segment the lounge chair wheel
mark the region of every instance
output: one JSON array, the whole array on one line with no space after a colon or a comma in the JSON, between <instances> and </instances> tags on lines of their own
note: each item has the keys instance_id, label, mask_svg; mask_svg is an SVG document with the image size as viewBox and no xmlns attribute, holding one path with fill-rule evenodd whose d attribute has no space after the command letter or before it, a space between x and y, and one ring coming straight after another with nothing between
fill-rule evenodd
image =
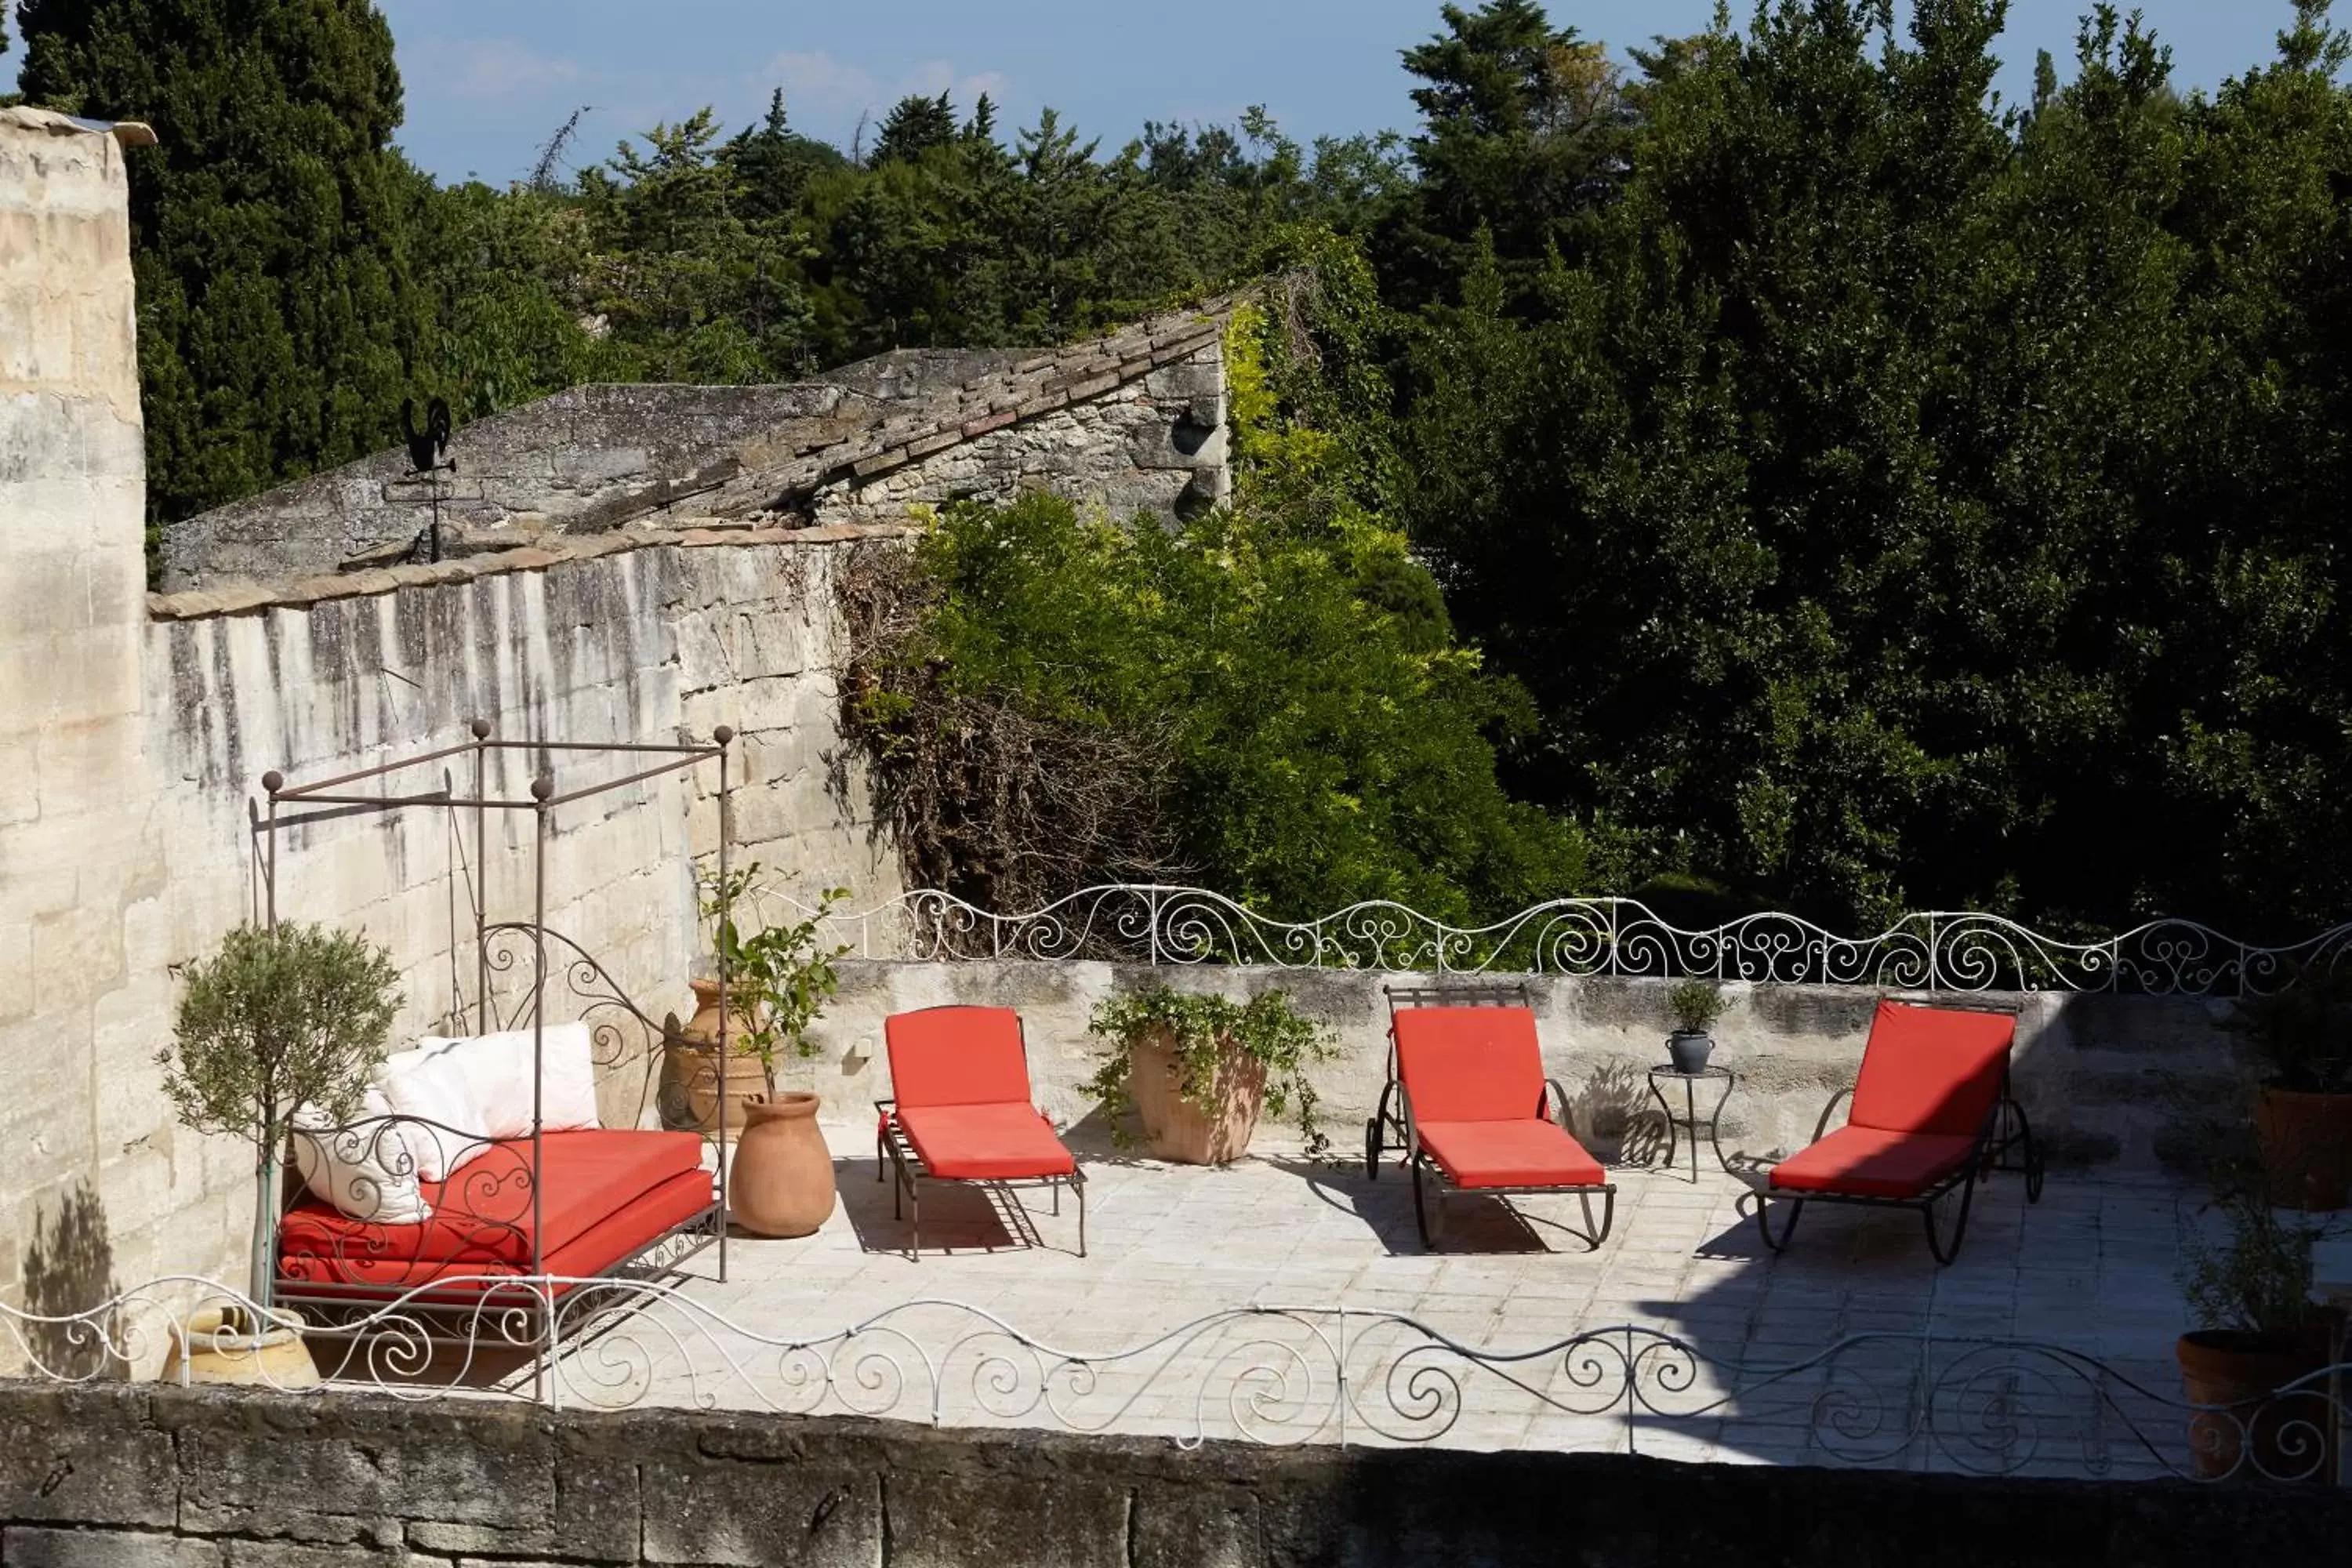
<instances>
[{"instance_id":1,"label":"lounge chair wheel","mask_svg":"<svg viewBox=\"0 0 2352 1568\"><path fill-rule=\"evenodd\" d=\"M1418 1230L1424 1247L1433 1251L1441 1247L1444 1230L1444 1195L1418 1159L1412 1164L1414 1208Z\"/></svg>"},{"instance_id":2,"label":"lounge chair wheel","mask_svg":"<svg viewBox=\"0 0 2352 1568\"><path fill-rule=\"evenodd\" d=\"M1381 1155L1382 1152L1381 1129L1380 1120L1376 1117L1367 1121L1365 1139L1365 1165L1367 1179L1372 1181L1378 1180Z\"/></svg>"}]
</instances>

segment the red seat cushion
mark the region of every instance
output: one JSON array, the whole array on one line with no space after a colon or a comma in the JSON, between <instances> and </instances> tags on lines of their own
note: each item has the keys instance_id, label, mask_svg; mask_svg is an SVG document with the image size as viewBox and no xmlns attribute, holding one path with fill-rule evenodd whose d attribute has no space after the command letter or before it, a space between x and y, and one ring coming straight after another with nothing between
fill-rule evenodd
<instances>
[{"instance_id":1,"label":"red seat cushion","mask_svg":"<svg viewBox=\"0 0 2352 1568\"><path fill-rule=\"evenodd\" d=\"M900 1124L930 1175L953 1180L1007 1180L1069 1175L1076 1170L1075 1162L1045 1117L1024 1100L1018 1103L911 1106L900 1105L897 1113Z\"/></svg>"},{"instance_id":2,"label":"red seat cushion","mask_svg":"<svg viewBox=\"0 0 2352 1568\"><path fill-rule=\"evenodd\" d=\"M1544 1093L1542 1061L1532 1014L1526 1007L1402 1007L1391 1020L1399 1072L1416 1120L1422 1123L1494 1121L1541 1117Z\"/></svg>"},{"instance_id":3,"label":"red seat cushion","mask_svg":"<svg viewBox=\"0 0 2352 1568\"><path fill-rule=\"evenodd\" d=\"M1422 1147L1456 1185L1466 1190L1482 1188L1599 1186L1606 1183L1603 1169L1571 1135L1552 1122L1530 1117L1506 1121L1432 1122L1416 1119L1415 1125Z\"/></svg>"},{"instance_id":4,"label":"red seat cushion","mask_svg":"<svg viewBox=\"0 0 2352 1568\"><path fill-rule=\"evenodd\" d=\"M1797 1193L1823 1193L1893 1198L1914 1198L1963 1166L1977 1144L1973 1131L1968 1135L1896 1131L1847 1125L1774 1167L1770 1173L1771 1187Z\"/></svg>"},{"instance_id":5,"label":"red seat cushion","mask_svg":"<svg viewBox=\"0 0 2352 1568\"><path fill-rule=\"evenodd\" d=\"M1028 1104L1032 1098L1019 1015L1009 1007L941 1006L892 1016L886 1019L886 1037L895 1099L900 1107L1008 1103Z\"/></svg>"},{"instance_id":6,"label":"red seat cushion","mask_svg":"<svg viewBox=\"0 0 2352 1568\"><path fill-rule=\"evenodd\" d=\"M1882 1000L1874 1016L1848 1118L1850 1124L1889 1131L1973 1137L1979 1133L1999 1097L2016 1026L2013 1016L1929 1007Z\"/></svg>"},{"instance_id":7,"label":"red seat cushion","mask_svg":"<svg viewBox=\"0 0 2352 1568\"><path fill-rule=\"evenodd\" d=\"M314 1199L299 1204L284 1217L279 1229L280 1275L289 1279L387 1285L416 1284L452 1273L514 1274L532 1271L534 1163L530 1139L501 1140L439 1184L421 1184L433 1217L418 1225L383 1225L349 1216ZM595 1274L713 1202L711 1177L700 1166L701 1142L693 1132L599 1129L543 1133L543 1179L539 1181L539 1263L546 1273Z\"/></svg>"}]
</instances>

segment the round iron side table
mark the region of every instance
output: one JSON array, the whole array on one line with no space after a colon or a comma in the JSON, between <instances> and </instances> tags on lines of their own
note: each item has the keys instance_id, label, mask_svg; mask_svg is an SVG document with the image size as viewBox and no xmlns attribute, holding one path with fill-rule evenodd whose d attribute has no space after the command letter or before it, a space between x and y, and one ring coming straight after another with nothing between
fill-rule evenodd
<instances>
[{"instance_id":1,"label":"round iron side table","mask_svg":"<svg viewBox=\"0 0 2352 1568\"><path fill-rule=\"evenodd\" d=\"M1664 1163L1669 1172L1674 1167L1677 1128L1689 1130L1692 1181L1695 1185L1699 1181L1697 1142L1702 1122L1696 1112L1696 1088L1701 1082L1720 1083L1722 1089L1703 1125L1719 1166L1724 1165L1718 1135L1720 1117L1736 1085L1736 1076L1727 1068L1711 1065L1687 1074L1668 1065L1653 1066L1648 1072L1649 1090L1660 1108L1667 1130L1668 1141ZM1673 1110L1664 1086L1679 1082L1685 1090L1685 1110L1679 1117Z\"/></svg>"}]
</instances>

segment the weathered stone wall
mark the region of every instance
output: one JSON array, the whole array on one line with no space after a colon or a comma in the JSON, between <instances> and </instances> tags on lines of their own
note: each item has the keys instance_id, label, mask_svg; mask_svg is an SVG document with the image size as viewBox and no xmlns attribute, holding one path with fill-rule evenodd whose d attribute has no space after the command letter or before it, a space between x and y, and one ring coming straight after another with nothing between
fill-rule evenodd
<instances>
[{"instance_id":1,"label":"weathered stone wall","mask_svg":"<svg viewBox=\"0 0 2352 1568\"><path fill-rule=\"evenodd\" d=\"M744 440L780 426L834 416L850 393L822 384L764 387L595 384L578 387L464 426L451 449L460 467L454 475L415 477L404 447L226 505L174 524L163 535L162 587L175 591L332 572L343 562L386 544L409 545L438 518L453 536L503 530L523 543L550 530L596 529L642 515L692 510L694 498L736 470L728 455Z\"/></svg>"},{"instance_id":2,"label":"weathered stone wall","mask_svg":"<svg viewBox=\"0 0 2352 1568\"><path fill-rule=\"evenodd\" d=\"M736 728L737 842L789 891L847 883L866 898L897 890L897 855L865 816L869 790L839 737L835 573L845 551L877 530L604 535L529 551L226 594L143 596L143 477L124 172L116 142L36 111L0 110L0 1297L40 1313L76 1311L125 1286L179 1272L241 1280L252 1218L252 1152L177 1125L154 1058L170 1039L175 971L261 909L249 816L268 769L312 780L461 742L477 717L505 739L616 742L707 739L720 723ZM406 983L403 1033L436 1023L473 976L467 890L478 878L493 921L531 911L530 814L493 816L484 858L431 808L312 822L278 837L278 912L362 931L391 950ZM690 856L718 842L712 769L559 807L548 858L549 917L653 1014L686 1009L699 921ZM635 771L636 759L514 753L488 782L516 797L544 759L564 792ZM395 794L473 784L461 756L392 780ZM606 1082L606 1115L635 1119L645 1111L642 1072Z\"/></svg>"},{"instance_id":3,"label":"weathered stone wall","mask_svg":"<svg viewBox=\"0 0 2352 1568\"><path fill-rule=\"evenodd\" d=\"M913 507L959 500L1004 501L1034 487L1070 495L1121 521L1140 513L1183 519L1229 496L1224 371L1221 343L1213 342L1188 356L1092 398L975 436L866 481L839 480L819 491L814 506L819 521L892 522L904 521Z\"/></svg>"},{"instance_id":4,"label":"weathered stone wall","mask_svg":"<svg viewBox=\"0 0 2352 1568\"><path fill-rule=\"evenodd\" d=\"M11 1568L567 1568L634 1564L929 1568L1379 1568L1390 1564L1704 1564L1716 1568L1836 1563L1844 1568L2054 1568L2336 1563L2352 1531L2352 1493L2326 1488L1975 1479L1898 1472L1689 1465L1622 1456L1209 1445L1190 1452L1160 1441L667 1411L602 1416L493 1404L190 1392L151 1386L75 1389L0 1384L0 1559Z\"/></svg>"},{"instance_id":5,"label":"weathered stone wall","mask_svg":"<svg viewBox=\"0 0 2352 1568\"><path fill-rule=\"evenodd\" d=\"M945 964L887 961L845 963L842 990L812 1033L821 1056L794 1068L794 1086L819 1089L833 1104L860 1107L890 1092L881 1023L892 1012L953 1003L1012 1005L1023 1012L1032 1071L1045 1110L1063 1124L1085 1126L1091 1108L1077 1089L1097 1068L1101 1044L1086 1030L1093 1006L1112 993L1163 979L1180 989L1244 996L1278 987L1333 1034L1339 1053L1313 1070L1328 1131L1342 1153L1358 1146L1386 1076L1387 975L1370 972L1119 966L1098 963L995 961ZM2226 1106L2244 1080L2222 1002L2040 992L1967 994L1958 1004L2015 1008L2020 1017L2014 1071L2018 1096L2054 1158L2152 1173L2166 1162L2185 1100ZM1830 1096L1853 1083L1877 994L1863 987L1727 984L1727 1012L1715 1026L1715 1061L1738 1075L1720 1123L1723 1152L1759 1155L1805 1146ZM1526 978L1550 1075L1559 1078L1575 1103L1579 1131L1604 1152L1616 1146L1631 1115L1654 1111L1645 1071L1664 1060L1668 981L1532 975ZM1267 1125L1260 1138L1279 1146L1289 1130ZM1701 1085L1696 1109L1706 1115L1716 1090Z\"/></svg>"},{"instance_id":6,"label":"weathered stone wall","mask_svg":"<svg viewBox=\"0 0 2352 1568\"><path fill-rule=\"evenodd\" d=\"M414 475L406 448L388 451L173 524L163 540L163 585L172 591L200 589L504 550L623 528L797 522L905 522L914 505L1004 498L1042 484L1123 520L1140 511L1172 519L1217 502L1229 492L1222 338L1225 308L1215 306L1139 323L1104 339L1047 353L902 350L803 384L765 387L587 385L462 426L449 447L457 472Z\"/></svg>"},{"instance_id":7,"label":"weathered stone wall","mask_svg":"<svg viewBox=\"0 0 2352 1568\"><path fill-rule=\"evenodd\" d=\"M0 1291L37 1310L69 1309L113 1273L157 1256L163 1214L185 1206L190 1258L216 1260L222 1221L193 1200L236 1176L233 1149L191 1150L160 1191L151 1173L154 1142L166 1134L144 1104L167 976L151 959L172 923L160 792L147 782L142 677L144 482L124 162L118 142L33 110L0 110ZM121 1216L111 1227L96 1217L109 1205Z\"/></svg>"}]
</instances>

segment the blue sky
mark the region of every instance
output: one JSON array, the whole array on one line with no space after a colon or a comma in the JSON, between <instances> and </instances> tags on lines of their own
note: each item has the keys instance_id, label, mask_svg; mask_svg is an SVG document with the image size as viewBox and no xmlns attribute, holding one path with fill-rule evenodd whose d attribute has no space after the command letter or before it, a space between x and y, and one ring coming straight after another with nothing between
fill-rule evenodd
<instances>
[{"instance_id":1,"label":"blue sky","mask_svg":"<svg viewBox=\"0 0 2352 1568\"><path fill-rule=\"evenodd\" d=\"M1397 52L1436 29L1439 0L377 0L395 32L408 108L401 140L416 161L444 179L477 174L499 183L527 172L535 150L574 106L590 105L574 157L600 159L622 135L711 103L732 127L756 116L779 84L799 130L847 144L863 113L877 117L905 92L950 89L961 105L985 89L1003 104L1007 126L1030 124L1046 104L1114 148L1147 121L1230 121L1250 103L1265 103L1297 137L1412 126L1412 110ZM2275 31L2293 16L2292 0L2139 0L2149 22L2174 47L2179 81L2207 87L2273 55ZM1658 34L1696 31L1711 15L1715 0L1553 0L1551 16L1618 49ZM2001 50L2007 95L2025 96L2036 49L2050 48L2065 68L2083 0L2014 0ZM14 78L14 59L0 57L0 80Z\"/></svg>"}]
</instances>

